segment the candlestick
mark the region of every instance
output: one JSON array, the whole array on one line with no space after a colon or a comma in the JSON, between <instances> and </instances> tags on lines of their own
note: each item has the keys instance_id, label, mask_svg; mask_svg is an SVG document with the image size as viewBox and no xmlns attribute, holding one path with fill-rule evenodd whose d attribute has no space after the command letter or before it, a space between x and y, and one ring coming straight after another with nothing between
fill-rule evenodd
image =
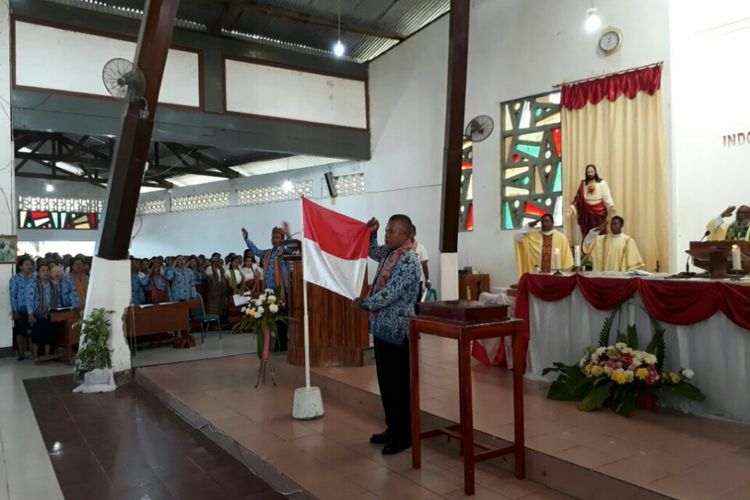
<instances>
[{"instance_id":1,"label":"candlestick","mask_svg":"<svg viewBox=\"0 0 750 500\"><path fill-rule=\"evenodd\" d=\"M634 325L635 323L635 314L636 310L634 305L629 304L628 307L628 326Z\"/></svg>"},{"instance_id":2,"label":"candlestick","mask_svg":"<svg viewBox=\"0 0 750 500\"><path fill-rule=\"evenodd\" d=\"M576 268L580 268L581 266L581 249L580 245L575 245L574 250L574 263Z\"/></svg>"},{"instance_id":3,"label":"candlestick","mask_svg":"<svg viewBox=\"0 0 750 500\"><path fill-rule=\"evenodd\" d=\"M561 257L560 250L559 248L555 248L553 252L552 261L552 267L555 271L559 271L561 266Z\"/></svg>"},{"instance_id":4,"label":"candlestick","mask_svg":"<svg viewBox=\"0 0 750 500\"><path fill-rule=\"evenodd\" d=\"M732 270L737 271L742 270L741 257L740 250L738 245L734 244L731 248L732 256Z\"/></svg>"}]
</instances>

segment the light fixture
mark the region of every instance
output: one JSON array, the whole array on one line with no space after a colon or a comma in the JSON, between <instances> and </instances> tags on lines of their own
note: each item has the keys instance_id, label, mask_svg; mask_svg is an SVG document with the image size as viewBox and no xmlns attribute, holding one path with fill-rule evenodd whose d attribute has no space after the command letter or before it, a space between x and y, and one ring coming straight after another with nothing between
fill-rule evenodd
<instances>
[{"instance_id":1,"label":"light fixture","mask_svg":"<svg viewBox=\"0 0 750 500\"><path fill-rule=\"evenodd\" d=\"M341 57L344 55L345 51L345 46L340 42L342 41L338 40L337 41L333 48L333 52L337 57Z\"/></svg>"},{"instance_id":2,"label":"light fixture","mask_svg":"<svg viewBox=\"0 0 750 500\"><path fill-rule=\"evenodd\" d=\"M337 40L333 48L333 52L335 56L339 57L343 56L346 50L340 39L340 0L338 0L337 5L337 17L338 21L337 24L337 31L338 33Z\"/></svg>"},{"instance_id":3,"label":"light fixture","mask_svg":"<svg viewBox=\"0 0 750 500\"><path fill-rule=\"evenodd\" d=\"M602 21L600 17L597 13L597 8L592 7L586 10L587 16L584 24L584 28L586 32L591 33L595 32L600 29L602 25Z\"/></svg>"},{"instance_id":4,"label":"light fixture","mask_svg":"<svg viewBox=\"0 0 750 500\"><path fill-rule=\"evenodd\" d=\"M54 191L54 187L53 185L48 183L45 187L47 193L52 192Z\"/></svg>"},{"instance_id":5,"label":"light fixture","mask_svg":"<svg viewBox=\"0 0 750 500\"><path fill-rule=\"evenodd\" d=\"M294 187L292 182L288 179L283 182L282 187L282 191L287 194L291 192L293 188Z\"/></svg>"}]
</instances>

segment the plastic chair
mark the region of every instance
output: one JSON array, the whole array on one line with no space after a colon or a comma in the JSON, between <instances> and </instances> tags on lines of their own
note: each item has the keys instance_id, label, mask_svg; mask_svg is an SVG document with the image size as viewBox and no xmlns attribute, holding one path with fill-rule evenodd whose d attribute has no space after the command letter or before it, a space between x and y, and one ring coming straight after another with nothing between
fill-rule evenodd
<instances>
[{"instance_id":1,"label":"plastic chair","mask_svg":"<svg viewBox=\"0 0 750 500\"><path fill-rule=\"evenodd\" d=\"M198 293L198 298L200 299L201 307L190 308L190 316L191 320L200 322L201 326L201 340L203 344L205 341L205 335L208 330L208 326L212 323L216 323L220 340L222 339L222 334L220 316L216 314L206 314L204 302L202 296Z\"/></svg>"}]
</instances>

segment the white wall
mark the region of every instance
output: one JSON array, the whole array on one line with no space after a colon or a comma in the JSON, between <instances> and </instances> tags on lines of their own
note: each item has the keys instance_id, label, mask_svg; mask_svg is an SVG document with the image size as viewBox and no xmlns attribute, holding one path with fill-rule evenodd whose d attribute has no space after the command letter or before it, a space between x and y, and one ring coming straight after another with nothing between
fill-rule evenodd
<instances>
[{"instance_id":1,"label":"white wall","mask_svg":"<svg viewBox=\"0 0 750 500\"><path fill-rule=\"evenodd\" d=\"M671 11L672 67L673 81L678 82L672 90L673 158L676 175L674 189L678 194L674 229L677 241L676 254L679 263L684 265L685 259L684 249L688 248L689 241L699 239L705 230L705 224L729 205L750 205L750 194L747 189L750 152L750 144L724 147L723 136L733 134L750 132L750 102L747 98L750 69L747 64L747 48L750 44L750 2L743 0L717 0L707 3L696 2L690 9L678 7L679 2L673 0L674 7Z\"/></svg>"},{"instance_id":2,"label":"white wall","mask_svg":"<svg viewBox=\"0 0 750 500\"><path fill-rule=\"evenodd\" d=\"M11 83L10 78L10 12L7 2L0 2L0 199L0 234L15 234L15 227L13 214L14 180L14 165L11 121L9 108ZM5 348L12 345L12 326L10 315L9 288L7 284L15 270L15 266L11 264L0 264L0 348Z\"/></svg>"},{"instance_id":3,"label":"white wall","mask_svg":"<svg viewBox=\"0 0 750 500\"><path fill-rule=\"evenodd\" d=\"M102 69L108 60L118 57L132 61L135 56L136 43L134 42L24 22L16 21L15 28L16 85L106 96L110 95L102 83ZM198 53L170 48L167 60L158 102L195 107L200 106L200 68Z\"/></svg>"},{"instance_id":4,"label":"white wall","mask_svg":"<svg viewBox=\"0 0 750 500\"><path fill-rule=\"evenodd\" d=\"M605 58L596 51L598 36L584 33L583 24L589 0L474 0L472 7L466 119L489 113L496 121L496 131L487 141L474 145L474 184L475 232L461 234L459 241L459 267L472 264L490 273L493 286L515 282L515 265L511 231L500 231L499 164L499 102L547 91L558 82L589 77L665 60L669 58L668 12L666 0L597 0L596 5L606 25L618 26L625 33L621 52ZM369 82L372 144L372 160L359 165L366 176L366 195L338 199L335 208L363 220L374 215L383 221L398 211L412 216L418 228L418 236L431 254L431 275L439 276L438 247L446 90L448 37L448 20L446 16L370 64ZM268 241L271 226L286 218L298 229L298 204L284 203L258 207L145 217L134 248L143 254L173 253L185 247L200 248L235 249L240 237L238 227L244 222ZM665 108L669 109L668 66L664 86ZM180 229L191 220L191 229ZM310 178L304 171L294 174Z\"/></svg>"},{"instance_id":5,"label":"white wall","mask_svg":"<svg viewBox=\"0 0 750 500\"><path fill-rule=\"evenodd\" d=\"M590 4L590 0L544 0L526 1L504 0L482 0L473 2L471 17L469 68L466 113L467 121L476 115L487 114L495 119L496 130L488 140L474 145L474 211L475 232L461 233L459 265L471 264L490 272L493 285L506 285L516 281L516 268L513 250L513 231L500 231L500 169L499 102L550 91L555 84L609 73L669 59L668 12L666 0L597 0L594 4L603 20L603 26L614 26L623 30L623 45L619 52L610 56L600 55L597 50L598 34L587 34L582 27ZM668 68L667 64L663 92L665 107L669 107Z\"/></svg>"},{"instance_id":6,"label":"white wall","mask_svg":"<svg viewBox=\"0 0 750 500\"><path fill-rule=\"evenodd\" d=\"M366 81L313 73L230 59L225 59L226 107L227 111L365 129L367 128Z\"/></svg>"}]
</instances>

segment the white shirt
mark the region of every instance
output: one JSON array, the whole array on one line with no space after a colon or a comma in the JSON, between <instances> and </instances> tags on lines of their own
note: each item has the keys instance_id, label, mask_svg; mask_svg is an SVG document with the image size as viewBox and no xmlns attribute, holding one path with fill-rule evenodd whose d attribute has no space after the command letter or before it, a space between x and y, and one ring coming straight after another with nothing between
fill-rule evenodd
<instances>
[{"instance_id":1,"label":"white shirt","mask_svg":"<svg viewBox=\"0 0 750 500\"><path fill-rule=\"evenodd\" d=\"M429 257L425 247L420 243L422 242L415 241L414 251L418 257L421 264L429 261ZM424 274L423 266L420 264L420 270L421 278L422 282L426 282Z\"/></svg>"}]
</instances>

